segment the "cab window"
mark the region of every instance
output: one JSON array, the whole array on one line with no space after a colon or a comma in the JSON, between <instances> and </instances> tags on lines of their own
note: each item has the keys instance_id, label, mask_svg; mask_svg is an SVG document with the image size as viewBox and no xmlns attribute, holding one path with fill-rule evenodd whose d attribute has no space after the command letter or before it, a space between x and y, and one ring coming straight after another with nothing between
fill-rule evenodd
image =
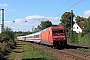
<instances>
[{"instance_id":1,"label":"cab window","mask_svg":"<svg viewBox=\"0 0 90 60\"><path fill-rule=\"evenodd\" d=\"M53 30L52 33L56 34L57 33L64 33L64 30Z\"/></svg>"}]
</instances>

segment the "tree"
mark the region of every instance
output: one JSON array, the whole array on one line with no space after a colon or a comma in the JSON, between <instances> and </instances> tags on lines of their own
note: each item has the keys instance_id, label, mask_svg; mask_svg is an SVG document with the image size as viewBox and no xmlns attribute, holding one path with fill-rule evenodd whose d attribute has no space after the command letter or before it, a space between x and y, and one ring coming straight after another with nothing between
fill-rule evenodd
<instances>
[{"instance_id":1,"label":"tree","mask_svg":"<svg viewBox=\"0 0 90 60\"><path fill-rule=\"evenodd\" d=\"M65 12L61 17L60 21L60 25L65 26L67 31L70 29L71 29L71 20L72 20L71 17L73 18L74 16L74 14L70 12ZM73 25L74 23L74 21L72 21Z\"/></svg>"},{"instance_id":2,"label":"tree","mask_svg":"<svg viewBox=\"0 0 90 60\"><path fill-rule=\"evenodd\" d=\"M77 16L75 20L77 21L75 22L82 22L86 19L85 18L78 16Z\"/></svg>"},{"instance_id":3,"label":"tree","mask_svg":"<svg viewBox=\"0 0 90 60\"><path fill-rule=\"evenodd\" d=\"M48 21L41 21L41 24L40 25L42 30L51 26L52 25L51 21L47 20Z\"/></svg>"},{"instance_id":4,"label":"tree","mask_svg":"<svg viewBox=\"0 0 90 60\"><path fill-rule=\"evenodd\" d=\"M51 21L47 20L48 21L41 21L41 24L36 27L38 28L35 28L34 32L36 32L42 30L51 26L52 26L52 25Z\"/></svg>"},{"instance_id":5,"label":"tree","mask_svg":"<svg viewBox=\"0 0 90 60\"><path fill-rule=\"evenodd\" d=\"M84 28L83 30L84 32L85 33L90 33L90 16L85 20L84 21L84 26L83 24Z\"/></svg>"},{"instance_id":6,"label":"tree","mask_svg":"<svg viewBox=\"0 0 90 60\"><path fill-rule=\"evenodd\" d=\"M34 33L35 32L37 32L41 30L41 28L39 24L36 29L35 27Z\"/></svg>"},{"instance_id":7,"label":"tree","mask_svg":"<svg viewBox=\"0 0 90 60\"><path fill-rule=\"evenodd\" d=\"M13 31L9 28L7 27L4 31L0 36L1 39L0 40L2 43L3 41L7 42L11 40L14 40L14 35Z\"/></svg>"}]
</instances>

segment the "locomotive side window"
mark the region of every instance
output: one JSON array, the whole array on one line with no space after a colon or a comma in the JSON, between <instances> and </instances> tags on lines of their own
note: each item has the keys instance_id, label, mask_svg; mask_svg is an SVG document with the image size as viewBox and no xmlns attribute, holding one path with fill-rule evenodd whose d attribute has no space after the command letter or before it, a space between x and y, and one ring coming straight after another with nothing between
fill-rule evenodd
<instances>
[{"instance_id":1,"label":"locomotive side window","mask_svg":"<svg viewBox=\"0 0 90 60\"><path fill-rule=\"evenodd\" d=\"M29 38L33 38L33 36L29 36Z\"/></svg>"},{"instance_id":2,"label":"locomotive side window","mask_svg":"<svg viewBox=\"0 0 90 60\"><path fill-rule=\"evenodd\" d=\"M39 35L34 35L34 38L39 38Z\"/></svg>"},{"instance_id":3,"label":"locomotive side window","mask_svg":"<svg viewBox=\"0 0 90 60\"><path fill-rule=\"evenodd\" d=\"M56 34L57 33L64 33L64 30L53 30L52 33Z\"/></svg>"}]
</instances>

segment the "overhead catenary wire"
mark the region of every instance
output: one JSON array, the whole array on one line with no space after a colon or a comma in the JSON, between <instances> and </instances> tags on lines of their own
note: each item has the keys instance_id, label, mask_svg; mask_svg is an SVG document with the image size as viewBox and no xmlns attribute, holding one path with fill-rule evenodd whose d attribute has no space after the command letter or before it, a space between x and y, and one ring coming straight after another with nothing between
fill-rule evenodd
<instances>
[{"instance_id":1,"label":"overhead catenary wire","mask_svg":"<svg viewBox=\"0 0 90 60\"><path fill-rule=\"evenodd\" d=\"M65 10L64 11L60 13L55 16L54 17L54 18L57 17L64 12L70 9L76 5L83 1L84 0L81 0L79 1ZM15 15L11 13L10 12L11 15L19 18L21 17ZM66 3L67 4L69 1L68 1L63 5L61 6L64 7ZM25 22L28 22L26 20L25 18ZM9 12L6 10L5 10L5 11ZM13 22L15 22L14 20ZM58 10L57 9L57 11L58 11ZM39 19L39 21L40 21L40 20Z\"/></svg>"},{"instance_id":2,"label":"overhead catenary wire","mask_svg":"<svg viewBox=\"0 0 90 60\"><path fill-rule=\"evenodd\" d=\"M68 8L64 10L62 10L64 11L60 13L55 16L54 18L57 17L64 12L70 9L78 4L84 0L81 0L79 1ZM20 16L16 16L16 15L9 12L10 11L4 10L7 12L8 12L13 16L18 18L22 18ZM70 0L65 3L63 3L67 5ZM28 21L26 19L22 19L25 20L26 23ZM62 7L60 8L62 8L66 5L62 5ZM38 22L41 21L39 18ZM58 9L56 12L59 11ZM15 22L14 20L13 22Z\"/></svg>"},{"instance_id":3,"label":"overhead catenary wire","mask_svg":"<svg viewBox=\"0 0 90 60\"><path fill-rule=\"evenodd\" d=\"M22 18L11 13L6 10L5 11L9 13L13 16L18 18ZM24 18L25 22L27 22L26 19L25 20ZM13 22L15 22L14 20Z\"/></svg>"},{"instance_id":4,"label":"overhead catenary wire","mask_svg":"<svg viewBox=\"0 0 90 60\"><path fill-rule=\"evenodd\" d=\"M4 10L12 15L12 16L20 18L20 17L13 14L6 10ZM60 7L64 7L65 5L66 4L70 1L68 1ZM25 18L25 22L28 22L26 20ZM56 13L58 11L57 9ZM13 22L15 22L14 20ZM40 21L40 20L39 19L39 21Z\"/></svg>"},{"instance_id":5,"label":"overhead catenary wire","mask_svg":"<svg viewBox=\"0 0 90 60\"><path fill-rule=\"evenodd\" d=\"M67 0L66 3L65 2L62 6L61 4L61 8L57 9L57 11L54 12L60 11L59 10L60 9L67 5L70 1L71 0Z\"/></svg>"},{"instance_id":6,"label":"overhead catenary wire","mask_svg":"<svg viewBox=\"0 0 90 60\"><path fill-rule=\"evenodd\" d=\"M68 10L75 6L76 5L83 1L84 0L81 0L79 1L73 5L66 9L64 12ZM58 17L60 14L64 13L62 12L57 15L54 17Z\"/></svg>"}]
</instances>

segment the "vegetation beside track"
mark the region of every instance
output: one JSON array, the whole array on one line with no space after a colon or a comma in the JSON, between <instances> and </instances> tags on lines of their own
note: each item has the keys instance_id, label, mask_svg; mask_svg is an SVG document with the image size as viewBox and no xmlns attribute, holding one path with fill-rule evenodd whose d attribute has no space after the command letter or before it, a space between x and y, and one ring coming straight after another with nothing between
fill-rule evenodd
<instances>
[{"instance_id":1,"label":"vegetation beside track","mask_svg":"<svg viewBox=\"0 0 90 60\"><path fill-rule=\"evenodd\" d=\"M14 39L14 35L13 31L9 28L7 28L4 30L5 31L1 33L0 36L0 59L5 59L5 56L11 52L13 48L14 50L16 43Z\"/></svg>"},{"instance_id":2,"label":"vegetation beside track","mask_svg":"<svg viewBox=\"0 0 90 60\"><path fill-rule=\"evenodd\" d=\"M13 51L8 55L7 59L10 60L20 60L21 58L22 51L23 45L22 41L16 41L16 46L14 50L13 48Z\"/></svg>"},{"instance_id":3,"label":"vegetation beside track","mask_svg":"<svg viewBox=\"0 0 90 60\"><path fill-rule=\"evenodd\" d=\"M25 42L20 41L16 41L17 43L16 44L16 48L8 55L7 59L10 60L57 60L59 59L53 56L49 53L48 53L43 50L41 50L32 46L32 45L28 43L28 44ZM61 60L60 58L59 60Z\"/></svg>"},{"instance_id":4,"label":"vegetation beside track","mask_svg":"<svg viewBox=\"0 0 90 60\"><path fill-rule=\"evenodd\" d=\"M57 58L53 57L51 54L46 52L39 49L37 49L31 45L29 44L27 44L23 46L22 59L23 60L29 59L32 60L57 60Z\"/></svg>"},{"instance_id":5,"label":"vegetation beside track","mask_svg":"<svg viewBox=\"0 0 90 60\"><path fill-rule=\"evenodd\" d=\"M76 48L79 50L85 51L86 52L90 52L90 49L80 48Z\"/></svg>"}]
</instances>

